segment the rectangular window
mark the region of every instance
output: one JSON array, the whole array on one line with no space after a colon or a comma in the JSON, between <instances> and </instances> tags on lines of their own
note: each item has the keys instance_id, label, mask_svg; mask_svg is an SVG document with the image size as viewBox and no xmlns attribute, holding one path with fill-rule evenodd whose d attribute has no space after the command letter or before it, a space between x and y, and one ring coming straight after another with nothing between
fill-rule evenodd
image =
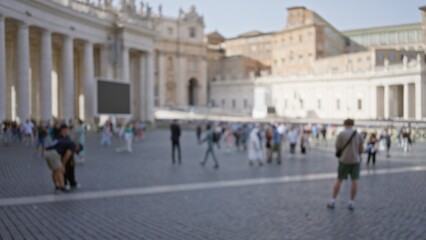
<instances>
[{"instance_id":1,"label":"rectangular window","mask_svg":"<svg viewBox=\"0 0 426 240\"><path fill-rule=\"evenodd\" d=\"M211 107L215 107L215 100L213 98L211 101Z\"/></svg>"},{"instance_id":2,"label":"rectangular window","mask_svg":"<svg viewBox=\"0 0 426 240\"><path fill-rule=\"evenodd\" d=\"M318 99L317 104L318 104L317 108L320 109L321 109L321 99Z\"/></svg>"},{"instance_id":3,"label":"rectangular window","mask_svg":"<svg viewBox=\"0 0 426 240\"><path fill-rule=\"evenodd\" d=\"M399 42L406 42L407 38L406 32L399 32L398 36L399 38Z\"/></svg>"},{"instance_id":4,"label":"rectangular window","mask_svg":"<svg viewBox=\"0 0 426 240\"><path fill-rule=\"evenodd\" d=\"M303 109L304 107L304 102L301 98L300 100L300 108Z\"/></svg>"},{"instance_id":5,"label":"rectangular window","mask_svg":"<svg viewBox=\"0 0 426 240\"><path fill-rule=\"evenodd\" d=\"M384 54L385 53L379 53L377 56L377 61L379 62L383 62L385 57Z\"/></svg>"},{"instance_id":6,"label":"rectangular window","mask_svg":"<svg viewBox=\"0 0 426 240\"><path fill-rule=\"evenodd\" d=\"M226 103L226 101L227 100L223 99L221 101L221 107L224 108Z\"/></svg>"},{"instance_id":7,"label":"rectangular window","mask_svg":"<svg viewBox=\"0 0 426 240\"><path fill-rule=\"evenodd\" d=\"M395 60L395 54L394 53L390 53L389 56L389 60L392 64Z\"/></svg>"},{"instance_id":8,"label":"rectangular window","mask_svg":"<svg viewBox=\"0 0 426 240\"><path fill-rule=\"evenodd\" d=\"M409 31L408 34L408 41L411 41L409 42L417 40L416 37L416 31L415 30L413 31Z\"/></svg>"},{"instance_id":9,"label":"rectangular window","mask_svg":"<svg viewBox=\"0 0 426 240\"><path fill-rule=\"evenodd\" d=\"M188 63L189 70L190 72L194 72L197 71L198 66L197 61L196 59L192 59L188 61L189 65Z\"/></svg>"},{"instance_id":10,"label":"rectangular window","mask_svg":"<svg viewBox=\"0 0 426 240\"><path fill-rule=\"evenodd\" d=\"M234 98L232 101L232 108L235 109L236 107L236 101Z\"/></svg>"},{"instance_id":11,"label":"rectangular window","mask_svg":"<svg viewBox=\"0 0 426 240\"><path fill-rule=\"evenodd\" d=\"M248 106L248 102L247 99L244 99L243 104L244 104L244 108L245 110Z\"/></svg>"},{"instance_id":12,"label":"rectangular window","mask_svg":"<svg viewBox=\"0 0 426 240\"><path fill-rule=\"evenodd\" d=\"M387 42L387 34L380 34L380 44L386 44Z\"/></svg>"},{"instance_id":13,"label":"rectangular window","mask_svg":"<svg viewBox=\"0 0 426 240\"><path fill-rule=\"evenodd\" d=\"M340 99L337 99L336 102L336 109L339 110L340 110Z\"/></svg>"},{"instance_id":14,"label":"rectangular window","mask_svg":"<svg viewBox=\"0 0 426 240\"><path fill-rule=\"evenodd\" d=\"M167 30L169 36L172 36L173 34L173 28L172 27L168 27Z\"/></svg>"},{"instance_id":15,"label":"rectangular window","mask_svg":"<svg viewBox=\"0 0 426 240\"><path fill-rule=\"evenodd\" d=\"M189 30L189 37L192 38L196 38L196 28L194 27L190 27Z\"/></svg>"},{"instance_id":16,"label":"rectangular window","mask_svg":"<svg viewBox=\"0 0 426 240\"><path fill-rule=\"evenodd\" d=\"M358 110L362 110L362 99L358 99L357 103L358 109Z\"/></svg>"},{"instance_id":17,"label":"rectangular window","mask_svg":"<svg viewBox=\"0 0 426 240\"><path fill-rule=\"evenodd\" d=\"M397 42L397 38L398 36L396 32L390 32L389 35L389 42L391 43L395 43Z\"/></svg>"}]
</instances>

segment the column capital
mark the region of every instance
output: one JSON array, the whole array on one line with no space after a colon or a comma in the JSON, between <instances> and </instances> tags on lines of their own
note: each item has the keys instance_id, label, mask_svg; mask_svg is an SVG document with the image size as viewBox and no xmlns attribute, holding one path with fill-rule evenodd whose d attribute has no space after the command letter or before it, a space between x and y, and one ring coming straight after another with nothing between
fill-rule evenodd
<instances>
[{"instance_id":1,"label":"column capital","mask_svg":"<svg viewBox=\"0 0 426 240\"><path fill-rule=\"evenodd\" d=\"M84 45L94 45L93 41L89 40L84 40Z\"/></svg>"},{"instance_id":2,"label":"column capital","mask_svg":"<svg viewBox=\"0 0 426 240\"><path fill-rule=\"evenodd\" d=\"M48 29L43 29L45 28L41 29L42 33L45 34L52 34L52 31Z\"/></svg>"},{"instance_id":3,"label":"column capital","mask_svg":"<svg viewBox=\"0 0 426 240\"><path fill-rule=\"evenodd\" d=\"M74 41L74 37L73 36L64 34L63 36L62 34L63 39L67 39L68 41L68 39L72 41L73 39Z\"/></svg>"},{"instance_id":4,"label":"column capital","mask_svg":"<svg viewBox=\"0 0 426 240\"><path fill-rule=\"evenodd\" d=\"M21 29L29 28L29 27L28 23L23 21L19 21L18 28Z\"/></svg>"}]
</instances>

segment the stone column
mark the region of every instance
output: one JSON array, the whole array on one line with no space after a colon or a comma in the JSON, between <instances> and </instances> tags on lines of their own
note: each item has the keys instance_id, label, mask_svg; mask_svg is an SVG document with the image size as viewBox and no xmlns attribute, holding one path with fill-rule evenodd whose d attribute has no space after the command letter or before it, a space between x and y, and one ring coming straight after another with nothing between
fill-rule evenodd
<instances>
[{"instance_id":1,"label":"stone column","mask_svg":"<svg viewBox=\"0 0 426 240\"><path fill-rule=\"evenodd\" d=\"M127 47L123 46L122 51L122 64L121 68L122 74L122 82L124 82L128 83L129 81L129 50Z\"/></svg>"},{"instance_id":2,"label":"stone column","mask_svg":"<svg viewBox=\"0 0 426 240\"><path fill-rule=\"evenodd\" d=\"M201 70L200 79L200 87L197 98L198 98L197 106L208 106L208 88L207 69L207 61L203 59L200 62L200 67L199 69Z\"/></svg>"},{"instance_id":3,"label":"stone column","mask_svg":"<svg viewBox=\"0 0 426 240\"><path fill-rule=\"evenodd\" d=\"M377 113L378 112L377 110L379 106L378 107L377 96L377 86L373 84L372 84L370 85L369 86L370 90L369 99L366 101L373 103L375 102L375 104L367 104L370 106L368 110L368 117L371 119L376 119L378 118ZM366 108L367 106L366 102L364 100L363 102L363 108Z\"/></svg>"},{"instance_id":4,"label":"stone column","mask_svg":"<svg viewBox=\"0 0 426 240\"><path fill-rule=\"evenodd\" d=\"M6 119L6 114L7 109L6 107L7 97L7 93L6 86L7 88L6 79L6 61L5 40L5 21L4 17L0 14L0 122Z\"/></svg>"},{"instance_id":5,"label":"stone column","mask_svg":"<svg viewBox=\"0 0 426 240\"><path fill-rule=\"evenodd\" d=\"M186 63L186 59L181 56L177 58L178 65L177 74L178 72L177 83L177 97L176 102L178 106L186 106L189 104L188 101L187 89L188 87L188 79L186 79L187 67Z\"/></svg>"},{"instance_id":6,"label":"stone column","mask_svg":"<svg viewBox=\"0 0 426 240\"><path fill-rule=\"evenodd\" d=\"M390 98L389 99L390 93L390 87L389 85L385 85L384 88L384 117L385 119L389 119L390 115L390 102L389 104Z\"/></svg>"},{"instance_id":7,"label":"stone column","mask_svg":"<svg viewBox=\"0 0 426 240\"><path fill-rule=\"evenodd\" d=\"M17 77L17 115L21 121L23 121L30 117L30 89L29 66L30 62L29 55L29 26L25 23L20 23L18 27L17 40Z\"/></svg>"},{"instance_id":8,"label":"stone column","mask_svg":"<svg viewBox=\"0 0 426 240\"><path fill-rule=\"evenodd\" d=\"M404 120L407 120L409 117L409 87L408 83L404 83L403 88L403 116Z\"/></svg>"},{"instance_id":9,"label":"stone column","mask_svg":"<svg viewBox=\"0 0 426 240\"><path fill-rule=\"evenodd\" d=\"M74 61L73 42L73 38L69 36L64 36L63 45L62 57L63 59L62 64L63 62L63 90L64 88L63 95L63 105L64 109L63 114L64 119L68 120L70 119L74 119L75 114L74 113L74 107L75 103L74 98Z\"/></svg>"},{"instance_id":10,"label":"stone column","mask_svg":"<svg viewBox=\"0 0 426 240\"><path fill-rule=\"evenodd\" d=\"M166 94L165 85L165 74L164 69L166 65L166 59L164 55L159 52L158 53L158 57L159 61L158 66L158 104L160 107L163 107L165 103Z\"/></svg>"},{"instance_id":11,"label":"stone column","mask_svg":"<svg viewBox=\"0 0 426 240\"><path fill-rule=\"evenodd\" d=\"M51 32L47 30L43 30L41 37L41 42L40 49L41 47L40 53L41 51L40 58L40 96L40 113L41 119L46 120L50 119L52 116L52 41Z\"/></svg>"},{"instance_id":12,"label":"stone column","mask_svg":"<svg viewBox=\"0 0 426 240\"><path fill-rule=\"evenodd\" d=\"M136 82L135 80L135 86L136 91L133 92L136 93L132 96L135 98L135 109L136 111L132 114L134 115L136 119L146 120L147 118L147 104L146 97L147 93L146 88L146 76L147 78L146 65L145 55L144 53L140 53L138 57L138 64L140 64L136 67L139 69L138 74L138 78Z\"/></svg>"},{"instance_id":13,"label":"stone column","mask_svg":"<svg viewBox=\"0 0 426 240\"><path fill-rule=\"evenodd\" d=\"M154 121L154 90L155 92L154 85L154 56L153 52L150 52L146 54L146 82L145 84L146 88L145 93L146 93L145 97L146 105L146 110L145 117L146 115L146 120L152 122Z\"/></svg>"},{"instance_id":14,"label":"stone column","mask_svg":"<svg viewBox=\"0 0 426 240\"><path fill-rule=\"evenodd\" d=\"M94 59L93 57L94 53L93 44L88 41L84 43L84 70L83 68L84 74L84 110L85 108L84 117L88 125L92 125L94 123L95 111L95 90L94 67Z\"/></svg>"},{"instance_id":15,"label":"stone column","mask_svg":"<svg viewBox=\"0 0 426 240\"><path fill-rule=\"evenodd\" d=\"M423 116L423 112L422 93L422 81L421 79L417 79L415 83L415 116L416 120L422 120Z\"/></svg>"},{"instance_id":16,"label":"stone column","mask_svg":"<svg viewBox=\"0 0 426 240\"><path fill-rule=\"evenodd\" d=\"M109 45L105 45L101 47L100 61L101 69L101 77L104 77L108 79L113 79L114 77L113 69L112 69L111 65L112 61L111 50Z\"/></svg>"}]
</instances>

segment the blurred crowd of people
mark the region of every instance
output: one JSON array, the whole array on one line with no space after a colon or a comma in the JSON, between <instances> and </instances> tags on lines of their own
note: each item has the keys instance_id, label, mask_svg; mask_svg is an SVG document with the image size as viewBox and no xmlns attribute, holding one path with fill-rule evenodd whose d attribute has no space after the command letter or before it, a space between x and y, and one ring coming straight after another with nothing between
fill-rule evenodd
<instances>
[{"instance_id":1,"label":"blurred crowd of people","mask_svg":"<svg viewBox=\"0 0 426 240\"><path fill-rule=\"evenodd\" d=\"M195 128L195 136L198 143L207 145L204 157L200 163L204 167L209 158L213 159L215 169L220 168L216 153L217 149L223 149L224 153L228 154L234 151L244 154L250 166L276 163L281 164L283 160L283 153L289 153L292 159L296 154L304 155L310 151L312 146L327 146L328 140L334 139L338 130L337 125L320 124L262 123L198 122ZM28 119L20 123L9 121L2 122L1 134L3 142L6 146L19 143L35 149L35 156L44 158L52 172L52 180L55 186L55 191L66 191L80 187L75 178L74 169L75 163L84 163L86 159L86 138L87 126L82 120L72 121L55 120L38 122ZM133 152L133 141L143 141L145 137L146 127L145 123L136 121L122 122L118 123L109 118L99 129L101 146L118 146L115 150L119 152ZM366 164L376 164L376 158L377 152L382 151L386 152L386 156L390 158L391 141L396 139L402 151L409 152L413 143L410 125L401 127L397 132L397 136L393 136L392 129L384 129L378 132L370 132L360 129L359 133L363 140L364 152L367 156ZM181 129L179 122L175 119L170 126L172 149L172 163L182 164L181 147L180 141Z\"/></svg>"},{"instance_id":2,"label":"blurred crowd of people","mask_svg":"<svg viewBox=\"0 0 426 240\"><path fill-rule=\"evenodd\" d=\"M223 148L225 153L230 153L231 151L246 152L251 167L256 163L261 166L265 163L274 163L281 164L282 160L282 154L285 152L289 153L291 157L298 153L302 155L306 154L310 150L312 146L320 146L327 147L328 140L334 139L339 130L337 125L316 123L312 124L276 123L237 123L215 122L208 122L204 123L198 123L195 128L196 138L198 142L207 144L204 160L200 163L204 166L210 156L213 159L215 168L220 167L214 150ZM366 163L375 165L377 152L381 151L385 152L386 157L390 158L390 150L392 143L392 139L397 140L402 151L406 152L410 151L413 142L411 136L411 131L410 126L404 126L398 129L398 135L394 137L392 134L392 128L385 128L378 131L368 128L369 132L365 129L359 129L359 132L363 139L364 151L366 155ZM178 149L179 159L179 163L181 160L180 145L179 141L180 133L180 129L176 130L179 126L178 121L176 119L171 126L172 132L172 141L173 147L172 159L174 159L174 154L175 148Z\"/></svg>"},{"instance_id":3,"label":"blurred crowd of people","mask_svg":"<svg viewBox=\"0 0 426 240\"><path fill-rule=\"evenodd\" d=\"M3 121L0 133L1 139L6 147L11 145L22 144L27 147L35 149L34 154L34 158L41 158L45 159L48 166L52 173L52 181L55 187L55 193L68 192L82 186L76 181L75 174L75 163L85 163L86 139L87 125L81 120L73 121L55 120L38 122L28 119L20 123L13 121ZM141 122L131 122L124 124L115 124L109 118L100 129L101 133L101 139L100 144L103 146L112 146L115 136L118 145L124 145L116 149L118 153L123 151L132 152L132 144L133 140L143 140L146 128L145 124Z\"/></svg>"},{"instance_id":4,"label":"blurred crowd of people","mask_svg":"<svg viewBox=\"0 0 426 240\"><path fill-rule=\"evenodd\" d=\"M215 152L215 148L219 149L223 148L225 153L229 153L234 150L238 152L246 152L249 161L249 165L252 166L256 163L261 166L265 163L274 163L281 164L282 160L282 152L288 144L289 153L293 156L296 154L298 145L301 154L306 154L309 148L311 143L318 144L327 142L327 132L330 128L332 134L335 134L336 127L323 124L301 124L279 123L263 124L265 123L227 123L212 123L198 124L196 127L196 139L200 144L206 143L207 147L203 161L200 162L204 166L211 155L214 162L214 168L219 168L219 164ZM179 125L177 119L171 124L172 145L175 146L179 145L180 130L176 130ZM175 147L173 147L172 160L174 163L174 151Z\"/></svg>"}]
</instances>

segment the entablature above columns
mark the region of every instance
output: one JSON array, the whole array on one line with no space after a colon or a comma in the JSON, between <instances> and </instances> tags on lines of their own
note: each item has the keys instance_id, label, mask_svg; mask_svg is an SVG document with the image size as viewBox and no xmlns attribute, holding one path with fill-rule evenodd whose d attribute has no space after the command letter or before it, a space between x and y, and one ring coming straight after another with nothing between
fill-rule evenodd
<instances>
[{"instance_id":1,"label":"entablature above columns","mask_svg":"<svg viewBox=\"0 0 426 240\"><path fill-rule=\"evenodd\" d=\"M95 17L78 12L50 1L43 0L37 0L29 1L17 0L15 1L9 1L8 4L0 2L0 15L13 21L20 21L24 22L30 26L34 26L38 28L47 29L53 33L57 33L63 35L69 35L76 39L82 39L97 43L104 43L108 44L110 40L115 33L118 26L116 18L104 19L99 19ZM144 28L140 26L137 27L130 24L124 23L125 29L134 32L140 39L141 35L146 38L152 40L155 33L149 29ZM150 48L149 44L143 48Z\"/></svg>"}]
</instances>

